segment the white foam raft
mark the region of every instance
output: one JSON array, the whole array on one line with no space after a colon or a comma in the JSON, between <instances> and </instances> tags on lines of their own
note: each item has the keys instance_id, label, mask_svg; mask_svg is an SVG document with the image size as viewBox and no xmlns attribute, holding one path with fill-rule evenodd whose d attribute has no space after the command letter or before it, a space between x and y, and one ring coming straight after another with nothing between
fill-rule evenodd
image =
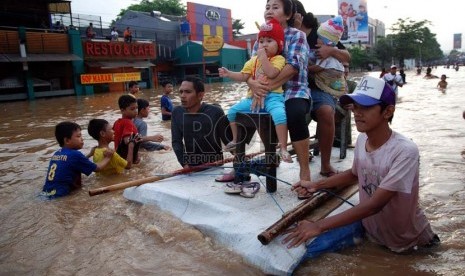
<instances>
[{"instance_id":1,"label":"white foam raft","mask_svg":"<svg viewBox=\"0 0 465 276\"><path fill-rule=\"evenodd\" d=\"M251 181L261 182L261 188L254 198L245 198L238 195L226 194L223 189L224 183L215 182L213 178L231 168L232 162L223 166L188 175L179 175L159 181L125 189L123 196L130 200L144 204L154 205L170 213L184 222L193 226L216 242L225 246L243 257L245 261L257 267L267 274L278 275L286 275L292 273L301 260L306 250L305 246L289 249L281 243L283 237L279 236L266 246L261 244L257 236L282 217L283 213L291 210L301 203L290 189L289 185L278 181L276 193L266 193L266 180L264 176L257 177L253 174ZM281 162L277 172L277 178L294 184L299 179L299 168L297 162L291 164ZM353 156L353 150L347 150L347 156L344 160L339 159L339 149L333 149L332 164L339 171L345 170L351 167ZM315 157L311 163L312 180L320 179L320 157ZM328 215L333 215L351 207L348 203L344 203ZM349 199L352 203L358 203L358 193Z\"/></svg>"}]
</instances>

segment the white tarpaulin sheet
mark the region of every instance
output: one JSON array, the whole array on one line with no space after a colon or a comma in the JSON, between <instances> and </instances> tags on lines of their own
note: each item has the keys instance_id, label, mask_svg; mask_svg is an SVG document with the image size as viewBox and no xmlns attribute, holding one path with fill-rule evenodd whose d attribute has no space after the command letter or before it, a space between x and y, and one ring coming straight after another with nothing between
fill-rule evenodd
<instances>
[{"instance_id":1,"label":"white tarpaulin sheet","mask_svg":"<svg viewBox=\"0 0 465 276\"><path fill-rule=\"evenodd\" d=\"M253 174L252 181L262 182L261 190L252 198L245 198L238 195L225 194L223 190L224 183L215 182L214 178L225 170L222 168L216 168L190 175L181 175L137 187L127 188L124 192L123 197L144 204L154 205L172 214L188 224L192 225L216 242L221 244L242 256L249 263L259 268L266 274L283 275L291 273L299 263L306 250L303 245L297 248L289 249L281 243L282 235L265 246L256 238L262 232L282 217L283 213L291 210L301 203L291 190L289 185L278 181L278 188L276 193L268 194L264 186L266 181L264 176L259 179ZM278 169L277 177L291 183L297 182L299 174L298 164L281 163ZM343 170L349 168L353 159L349 157L333 165L338 169ZM312 161L312 178L316 181L320 160Z\"/></svg>"}]
</instances>

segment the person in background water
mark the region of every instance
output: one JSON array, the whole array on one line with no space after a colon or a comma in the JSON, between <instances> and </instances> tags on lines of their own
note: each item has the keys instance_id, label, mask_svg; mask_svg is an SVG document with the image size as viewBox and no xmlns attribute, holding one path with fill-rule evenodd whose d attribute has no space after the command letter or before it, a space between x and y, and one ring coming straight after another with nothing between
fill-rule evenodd
<instances>
[{"instance_id":1,"label":"person in background water","mask_svg":"<svg viewBox=\"0 0 465 276\"><path fill-rule=\"evenodd\" d=\"M128 90L129 88L128 95L129 95L135 98L136 98L136 96L139 92L140 89L139 88L138 82L134 81L130 81L128 84Z\"/></svg>"},{"instance_id":2,"label":"person in background water","mask_svg":"<svg viewBox=\"0 0 465 276\"><path fill-rule=\"evenodd\" d=\"M88 132L91 137L98 141L98 145L95 149L93 156L93 160L96 164L101 161L105 158L105 153L109 148L109 144L114 141L114 132L109 122L103 119L92 119L89 123L88 128ZM123 173L125 169L130 169L132 164L128 162L117 153L115 152L112 156L110 162L107 166L97 173L98 174L106 175L119 174Z\"/></svg>"},{"instance_id":3,"label":"person in background water","mask_svg":"<svg viewBox=\"0 0 465 276\"><path fill-rule=\"evenodd\" d=\"M403 83L404 84L406 84L406 75L403 68L402 67L399 71L399 75L401 76Z\"/></svg>"},{"instance_id":4,"label":"person in background water","mask_svg":"<svg viewBox=\"0 0 465 276\"><path fill-rule=\"evenodd\" d=\"M383 80L390 85L390 86L397 96L398 96L398 87L402 87L404 83L403 82L402 78L400 75L396 74L397 70L397 66L396 65L392 65L390 68L390 73L388 73L383 76Z\"/></svg>"},{"instance_id":5,"label":"person in background water","mask_svg":"<svg viewBox=\"0 0 465 276\"><path fill-rule=\"evenodd\" d=\"M185 168L215 162L223 159L223 153L221 143L227 144L232 138L229 122L226 117L223 110L220 106L202 102L205 92L204 83L198 78L187 77L181 84L179 90L181 101L181 106L177 106L173 109L171 126L172 138L172 147L181 166Z\"/></svg>"},{"instance_id":6,"label":"person in background water","mask_svg":"<svg viewBox=\"0 0 465 276\"><path fill-rule=\"evenodd\" d=\"M163 90L163 94L160 101L161 108L162 120L165 121L171 120L171 116L173 108L172 99L168 96L172 93L173 89L173 85L170 81L166 81L162 83Z\"/></svg>"},{"instance_id":7,"label":"person in background water","mask_svg":"<svg viewBox=\"0 0 465 276\"><path fill-rule=\"evenodd\" d=\"M428 67L426 71L426 75L423 77L426 79L433 79L438 78L437 76L432 74L432 68L430 67Z\"/></svg>"},{"instance_id":8,"label":"person in background water","mask_svg":"<svg viewBox=\"0 0 465 276\"><path fill-rule=\"evenodd\" d=\"M83 147L84 143L81 132L81 127L77 124L73 122L61 122L55 126L55 137L61 148L55 152L50 161L43 190L40 195L45 197L51 199L68 195L71 191L82 187L81 178L81 174L89 175L93 172L97 172L103 170L109 163L115 151L107 149L103 152L104 158L97 164L87 159L94 154L93 150L88 156L84 156L79 150Z\"/></svg>"},{"instance_id":9,"label":"person in background water","mask_svg":"<svg viewBox=\"0 0 465 276\"><path fill-rule=\"evenodd\" d=\"M445 90L446 89L448 84L446 80L447 78L448 77L444 74L442 75L441 76L441 80L438 82L437 87L442 90Z\"/></svg>"},{"instance_id":10,"label":"person in background water","mask_svg":"<svg viewBox=\"0 0 465 276\"><path fill-rule=\"evenodd\" d=\"M169 150L170 148L169 146L157 143L155 142L161 142L165 139L162 135L153 135L149 136L147 135L148 131L147 124L142 118L147 118L150 112L149 107L149 102L144 99L137 99L138 113L137 117L134 119L134 123L138 130L138 132L141 136L141 142L140 147L148 151L165 150Z\"/></svg>"},{"instance_id":11,"label":"person in background water","mask_svg":"<svg viewBox=\"0 0 465 276\"><path fill-rule=\"evenodd\" d=\"M314 193L320 190L346 186L358 183L358 188L360 200L359 204L339 214L325 218L316 222L305 220L300 221L296 226L287 230L283 243L287 243L289 247L295 247L314 237L325 233L330 234L343 226L348 226L361 220L364 230L371 241L386 247L395 252L403 253L416 250L420 247L428 248L440 244L439 238L433 231L423 211L419 206L419 167L420 157L417 145L410 139L391 129L389 125L393 118L395 109L396 99L395 93L388 84L378 78L367 76L361 80L354 93L345 95L340 98L341 104L349 107L353 111L357 129L361 133L358 137L355 147L352 168L334 176L316 182L300 181L293 185L293 189L302 192Z\"/></svg>"},{"instance_id":12,"label":"person in background water","mask_svg":"<svg viewBox=\"0 0 465 276\"><path fill-rule=\"evenodd\" d=\"M379 78L383 78L386 73L387 73L385 68L382 68L381 71Z\"/></svg>"}]
</instances>

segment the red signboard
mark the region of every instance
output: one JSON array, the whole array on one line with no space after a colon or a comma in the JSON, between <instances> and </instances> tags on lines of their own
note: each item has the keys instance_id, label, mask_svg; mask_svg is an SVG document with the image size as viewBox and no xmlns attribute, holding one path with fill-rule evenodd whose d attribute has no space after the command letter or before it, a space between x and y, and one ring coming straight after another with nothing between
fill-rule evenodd
<instances>
[{"instance_id":1,"label":"red signboard","mask_svg":"<svg viewBox=\"0 0 465 276\"><path fill-rule=\"evenodd\" d=\"M83 49L86 58L127 58L150 59L155 59L156 57L155 47L154 43L138 43L110 42L105 42L85 41Z\"/></svg>"},{"instance_id":2,"label":"red signboard","mask_svg":"<svg viewBox=\"0 0 465 276\"><path fill-rule=\"evenodd\" d=\"M111 74L81 74L81 84L89 84L104 83L108 83L113 82L113 75Z\"/></svg>"},{"instance_id":3,"label":"red signboard","mask_svg":"<svg viewBox=\"0 0 465 276\"><path fill-rule=\"evenodd\" d=\"M128 73L118 73L110 74L112 73L104 74L81 74L80 76L81 80L81 84L87 84L110 83L122 82L135 81L140 81L141 79L141 73L139 72L130 72Z\"/></svg>"}]
</instances>

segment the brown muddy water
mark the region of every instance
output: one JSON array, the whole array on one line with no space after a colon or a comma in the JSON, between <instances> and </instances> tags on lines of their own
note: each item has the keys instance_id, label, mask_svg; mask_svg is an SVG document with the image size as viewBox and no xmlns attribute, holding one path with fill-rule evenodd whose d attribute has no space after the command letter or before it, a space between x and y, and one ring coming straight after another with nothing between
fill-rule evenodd
<instances>
[{"instance_id":1,"label":"brown muddy water","mask_svg":"<svg viewBox=\"0 0 465 276\"><path fill-rule=\"evenodd\" d=\"M42 201L37 196L41 190L50 156L59 148L54 137L54 126L61 121L70 120L81 124L85 139L84 154L97 144L87 133L88 120L101 117L112 123L121 116L116 104L120 93L88 96L41 99L31 102L0 103L0 233L0 275L262 275L261 271L247 264L237 255L192 227L153 206L144 206L126 200L119 191L92 197L88 197L88 190L129 180L170 172L180 168L172 151L141 152L142 162L123 175L110 177L84 176L82 189L67 197L51 201ZM465 106L465 72L438 68L432 71L435 75L448 74L449 87L444 94L435 88L438 80L426 80L407 71L407 84L399 90L400 99L392 126L419 144L421 158L420 202L442 242L440 247L430 252L411 255L397 255L366 241L360 246L337 253L326 254L315 260L305 262L295 271L297 275L465 275L465 120L461 117ZM209 85L206 101L220 103L226 110L247 90L244 85L227 83ZM161 122L159 108L160 90L144 90L139 97L151 100L151 116L147 119L150 134L161 133L170 145L170 123ZM180 101L175 92L172 97L176 105ZM354 127L353 133L354 139L357 134Z\"/></svg>"}]
</instances>

